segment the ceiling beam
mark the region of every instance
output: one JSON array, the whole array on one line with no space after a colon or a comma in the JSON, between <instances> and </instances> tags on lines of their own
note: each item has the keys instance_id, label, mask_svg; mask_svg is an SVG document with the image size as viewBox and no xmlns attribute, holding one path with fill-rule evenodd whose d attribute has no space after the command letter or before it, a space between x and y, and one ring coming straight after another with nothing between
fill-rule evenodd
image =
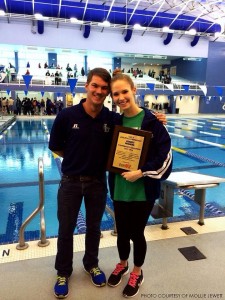
<instances>
[{"instance_id":1,"label":"ceiling beam","mask_svg":"<svg viewBox=\"0 0 225 300\"><path fill-rule=\"evenodd\" d=\"M60 18L61 7L62 5L62 0L59 0L59 5L57 17ZM59 22L57 22L57 29L59 26Z\"/></svg>"},{"instance_id":2,"label":"ceiling beam","mask_svg":"<svg viewBox=\"0 0 225 300\"><path fill-rule=\"evenodd\" d=\"M148 24L147 27L151 27L150 26L152 22L155 18L163 5L164 5L165 1L166 0L163 0L157 11L155 13L151 20ZM145 34L146 30L142 33L142 36Z\"/></svg>"},{"instance_id":3,"label":"ceiling beam","mask_svg":"<svg viewBox=\"0 0 225 300\"><path fill-rule=\"evenodd\" d=\"M138 0L135 6L135 8L134 8L128 21L127 24L128 25L134 14L141 0Z\"/></svg>"},{"instance_id":4,"label":"ceiling beam","mask_svg":"<svg viewBox=\"0 0 225 300\"><path fill-rule=\"evenodd\" d=\"M193 0L188 0L179 12L170 24L169 27L173 24L178 17L182 14L183 10L187 7L188 3L192 1Z\"/></svg>"},{"instance_id":5,"label":"ceiling beam","mask_svg":"<svg viewBox=\"0 0 225 300\"><path fill-rule=\"evenodd\" d=\"M5 7L6 9L6 13L8 13L8 8L6 0L4 0ZM8 15L7 18L8 23L10 23L10 20Z\"/></svg>"}]
</instances>

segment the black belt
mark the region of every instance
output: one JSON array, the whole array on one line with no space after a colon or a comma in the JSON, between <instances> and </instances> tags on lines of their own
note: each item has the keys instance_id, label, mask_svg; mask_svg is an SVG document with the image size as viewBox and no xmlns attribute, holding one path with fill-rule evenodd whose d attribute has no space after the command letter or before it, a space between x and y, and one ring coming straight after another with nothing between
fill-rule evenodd
<instances>
[{"instance_id":1,"label":"black belt","mask_svg":"<svg viewBox=\"0 0 225 300\"><path fill-rule=\"evenodd\" d=\"M96 180L97 178L96 176L92 176L80 175L63 175L62 178L66 178L66 179L84 182L87 182Z\"/></svg>"}]
</instances>

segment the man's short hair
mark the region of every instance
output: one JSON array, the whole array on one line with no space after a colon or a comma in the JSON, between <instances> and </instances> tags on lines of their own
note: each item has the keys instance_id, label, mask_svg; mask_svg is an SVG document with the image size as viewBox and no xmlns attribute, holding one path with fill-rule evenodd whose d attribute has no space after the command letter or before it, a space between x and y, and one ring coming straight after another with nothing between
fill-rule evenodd
<instances>
[{"instance_id":1,"label":"man's short hair","mask_svg":"<svg viewBox=\"0 0 225 300\"><path fill-rule=\"evenodd\" d=\"M111 79L111 75L110 74L106 69L102 68L95 68L91 70L90 70L87 77L87 83L88 85L91 81L93 76L97 76L99 77L106 82L110 86Z\"/></svg>"}]
</instances>

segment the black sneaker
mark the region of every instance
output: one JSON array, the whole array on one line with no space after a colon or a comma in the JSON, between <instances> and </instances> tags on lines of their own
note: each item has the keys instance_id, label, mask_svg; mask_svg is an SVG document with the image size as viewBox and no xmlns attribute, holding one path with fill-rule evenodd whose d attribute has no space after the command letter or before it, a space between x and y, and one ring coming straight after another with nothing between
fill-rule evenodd
<instances>
[{"instance_id":1,"label":"black sneaker","mask_svg":"<svg viewBox=\"0 0 225 300\"><path fill-rule=\"evenodd\" d=\"M138 275L132 272L130 273L130 277L128 283L124 289L123 292L123 296L126 297L133 297L138 294L139 290L139 288L142 284L144 282L143 273L141 270L141 275Z\"/></svg>"},{"instance_id":2,"label":"black sneaker","mask_svg":"<svg viewBox=\"0 0 225 300\"><path fill-rule=\"evenodd\" d=\"M108 285L112 287L116 287L117 286L121 283L122 277L128 273L129 271L128 265L127 267L125 267L121 264L119 262L116 266L116 267L108 279Z\"/></svg>"},{"instance_id":3,"label":"black sneaker","mask_svg":"<svg viewBox=\"0 0 225 300\"><path fill-rule=\"evenodd\" d=\"M65 298L67 297L69 292L68 287L68 280L69 278L61 276L57 276L57 280L55 285L54 288L54 294L56 298L61 299Z\"/></svg>"}]
</instances>

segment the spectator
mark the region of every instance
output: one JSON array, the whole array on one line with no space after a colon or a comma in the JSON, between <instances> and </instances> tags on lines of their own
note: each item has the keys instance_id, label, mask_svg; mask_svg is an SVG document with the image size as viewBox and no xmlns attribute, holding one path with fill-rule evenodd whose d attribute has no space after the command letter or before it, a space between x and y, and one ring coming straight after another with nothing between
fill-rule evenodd
<instances>
[{"instance_id":1,"label":"spectator","mask_svg":"<svg viewBox=\"0 0 225 300\"><path fill-rule=\"evenodd\" d=\"M16 102L16 113L17 115L21 115L22 107L22 103L19 97L17 97Z\"/></svg>"},{"instance_id":2,"label":"spectator","mask_svg":"<svg viewBox=\"0 0 225 300\"><path fill-rule=\"evenodd\" d=\"M59 74L58 69L55 73L55 85L58 85L59 83Z\"/></svg>"},{"instance_id":3,"label":"spectator","mask_svg":"<svg viewBox=\"0 0 225 300\"><path fill-rule=\"evenodd\" d=\"M45 102L43 98L42 97L40 105L41 109L41 113L40 111L41 115L44 115L45 109Z\"/></svg>"},{"instance_id":4,"label":"spectator","mask_svg":"<svg viewBox=\"0 0 225 300\"><path fill-rule=\"evenodd\" d=\"M81 75L84 76L85 76L85 72L83 66L81 69Z\"/></svg>"},{"instance_id":5,"label":"spectator","mask_svg":"<svg viewBox=\"0 0 225 300\"><path fill-rule=\"evenodd\" d=\"M14 113L13 108L14 101L12 97L10 97L8 101L8 104L9 114L13 114Z\"/></svg>"},{"instance_id":6,"label":"spectator","mask_svg":"<svg viewBox=\"0 0 225 300\"><path fill-rule=\"evenodd\" d=\"M77 65L75 63L74 68L74 78L78 77L77 76L77 74L78 68L77 70Z\"/></svg>"},{"instance_id":7,"label":"spectator","mask_svg":"<svg viewBox=\"0 0 225 300\"><path fill-rule=\"evenodd\" d=\"M68 62L66 69L68 72L72 71L72 69L69 65L69 64Z\"/></svg>"}]
</instances>

